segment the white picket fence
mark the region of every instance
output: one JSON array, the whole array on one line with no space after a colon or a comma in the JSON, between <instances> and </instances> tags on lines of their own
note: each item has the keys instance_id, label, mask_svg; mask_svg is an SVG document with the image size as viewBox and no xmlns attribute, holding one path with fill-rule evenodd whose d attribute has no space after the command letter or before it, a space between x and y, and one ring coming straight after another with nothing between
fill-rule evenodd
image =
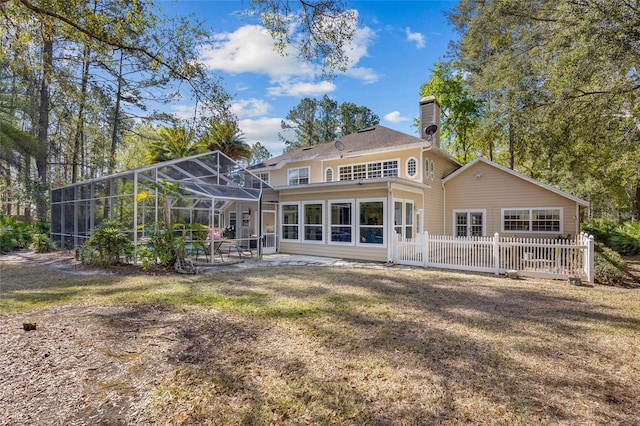
<instances>
[{"instance_id":1,"label":"white picket fence","mask_svg":"<svg viewBox=\"0 0 640 426\"><path fill-rule=\"evenodd\" d=\"M579 276L583 281L594 282L594 238L583 233L574 240L562 239L500 237L497 233L492 237L474 237L464 238L449 236L433 236L426 232L413 239L405 239L396 233L393 250L395 263L415 266L432 267L503 274L511 270L517 271L518 275L549 278L566 278L570 276Z\"/></svg>"}]
</instances>

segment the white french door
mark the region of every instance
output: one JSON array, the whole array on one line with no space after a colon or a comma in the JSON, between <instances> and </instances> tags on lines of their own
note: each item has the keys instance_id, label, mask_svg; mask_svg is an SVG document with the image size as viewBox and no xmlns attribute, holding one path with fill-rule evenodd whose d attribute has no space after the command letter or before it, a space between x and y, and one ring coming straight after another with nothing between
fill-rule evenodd
<instances>
[{"instance_id":1,"label":"white french door","mask_svg":"<svg viewBox=\"0 0 640 426\"><path fill-rule=\"evenodd\" d=\"M459 237L484 236L484 211L456 211L454 214L454 236Z\"/></svg>"}]
</instances>

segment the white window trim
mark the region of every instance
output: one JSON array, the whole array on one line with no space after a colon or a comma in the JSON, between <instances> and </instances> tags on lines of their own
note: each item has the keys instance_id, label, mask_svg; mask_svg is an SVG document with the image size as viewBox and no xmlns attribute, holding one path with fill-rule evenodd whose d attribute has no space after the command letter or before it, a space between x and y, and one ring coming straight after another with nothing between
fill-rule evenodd
<instances>
[{"instance_id":1,"label":"white window trim","mask_svg":"<svg viewBox=\"0 0 640 426\"><path fill-rule=\"evenodd\" d=\"M311 179L310 166L305 166L303 167L295 167L287 169L287 186L306 185L310 183L311 183ZM308 170L307 171L309 183L299 183L300 178L298 174L298 183L294 184L290 183L289 175L290 171L295 170L302 170L304 169Z\"/></svg>"},{"instance_id":2,"label":"white window trim","mask_svg":"<svg viewBox=\"0 0 640 426\"><path fill-rule=\"evenodd\" d=\"M392 225L392 230L395 236L395 230L396 226L402 227L402 237L406 239L406 230L408 226L413 227L412 240L417 234L417 223L416 212L417 214L416 203L411 199L405 199L393 198L393 216L394 222ZM401 213L401 225L396 225L395 222L395 203L397 202L402 204ZM410 226L406 222L406 210L409 203L412 207L412 220L413 222Z\"/></svg>"},{"instance_id":3,"label":"white window trim","mask_svg":"<svg viewBox=\"0 0 640 426\"><path fill-rule=\"evenodd\" d=\"M431 181L434 181L435 179L435 165L434 160L430 160L430 170L429 177Z\"/></svg>"},{"instance_id":4,"label":"white window trim","mask_svg":"<svg viewBox=\"0 0 640 426\"><path fill-rule=\"evenodd\" d=\"M257 177L268 184L270 183L270 172L266 171L268 172L259 172L255 173L256 177ZM266 179L264 179L260 176L262 175L266 176Z\"/></svg>"},{"instance_id":5,"label":"white window trim","mask_svg":"<svg viewBox=\"0 0 640 426\"><path fill-rule=\"evenodd\" d=\"M334 171L332 167L327 167L324 171L324 181L327 182L332 182L337 180L336 178L335 180L335 175ZM331 181L327 180L327 173L331 171L332 179Z\"/></svg>"},{"instance_id":6,"label":"white window trim","mask_svg":"<svg viewBox=\"0 0 640 426\"><path fill-rule=\"evenodd\" d=\"M563 207L512 207L510 208L502 208L500 220L501 220L501 230L503 234L513 233L520 234L532 234L545 235L554 234L563 235ZM532 210L559 210L559 231L533 231L532 228L533 223ZM517 230L519 231L509 230L505 230L505 222L504 218L506 210L529 210L529 230L525 231Z\"/></svg>"},{"instance_id":7,"label":"white window trim","mask_svg":"<svg viewBox=\"0 0 640 426\"><path fill-rule=\"evenodd\" d=\"M418 168L418 162L417 158L412 156L413 157L408 158L405 163L405 172L406 176L413 179L417 177L419 175ZM409 162L413 160L415 163L415 172L413 175L409 174Z\"/></svg>"},{"instance_id":8,"label":"white window trim","mask_svg":"<svg viewBox=\"0 0 640 426\"><path fill-rule=\"evenodd\" d=\"M311 201L305 201L301 203L300 214L300 230L298 234L302 243L309 244L324 244L326 239L326 214L325 201L319 200L313 200ZM318 224L308 224L311 226L317 226L321 228L322 232L322 240L306 240L305 237L304 232L306 224L305 221L304 212L305 206L311 204L320 204L322 209L321 213L321 217L322 223Z\"/></svg>"},{"instance_id":9,"label":"white window trim","mask_svg":"<svg viewBox=\"0 0 640 426\"><path fill-rule=\"evenodd\" d=\"M327 205L327 215L326 219L327 225L327 241L329 245L354 246L357 239L356 228L357 215L356 212L357 205L355 199L338 199L336 200L328 200ZM339 203L351 203L352 207L351 216L351 231L352 241L348 242L342 242L332 241L331 236L332 227L331 218L331 205ZM335 225L338 226L343 226L341 225Z\"/></svg>"},{"instance_id":10,"label":"white window trim","mask_svg":"<svg viewBox=\"0 0 640 426\"><path fill-rule=\"evenodd\" d=\"M299 202L282 202L279 208L280 212L279 216L280 224L279 228L280 232L280 238L282 242L301 242L301 228L302 215L301 206ZM290 225L284 223L284 206L294 205L298 207L298 225L297 223L298 231L298 239L289 239L285 238L284 226L294 226Z\"/></svg>"},{"instance_id":11,"label":"white window trim","mask_svg":"<svg viewBox=\"0 0 640 426\"><path fill-rule=\"evenodd\" d=\"M470 213L482 213L482 236L486 236L487 216L486 209L454 209L452 212L452 233L451 235L455 237L457 228L456 217L457 213L466 213L467 215ZM467 226L471 226L468 223Z\"/></svg>"},{"instance_id":12,"label":"white window trim","mask_svg":"<svg viewBox=\"0 0 640 426\"><path fill-rule=\"evenodd\" d=\"M384 163L389 162L396 162L398 166L396 178L400 176L402 171L400 158L392 158L383 160L366 162L340 165L337 169L336 181L341 181L341 169L345 167L351 167L351 179L346 180L349 181L361 180L359 179L353 179L353 168L357 166L366 166L367 173L367 177L364 179L373 179L368 176L368 166L371 164L380 164L381 177L386 177L382 175L383 173L383 167Z\"/></svg>"},{"instance_id":13,"label":"white window trim","mask_svg":"<svg viewBox=\"0 0 640 426\"><path fill-rule=\"evenodd\" d=\"M389 218L387 200L384 198L368 198L364 199L356 199L356 213L356 233L355 238L356 242L356 246L365 247L369 247L386 248L388 243L387 241L388 237L387 229L389 229L389 226L393 227L393 223L389 224L389 223L382 225L383 233L383 244L364 243L360 241L360 204L368 202L382 202L383 206L383 219L388 222Z\"/></svg>"}]
</instances>

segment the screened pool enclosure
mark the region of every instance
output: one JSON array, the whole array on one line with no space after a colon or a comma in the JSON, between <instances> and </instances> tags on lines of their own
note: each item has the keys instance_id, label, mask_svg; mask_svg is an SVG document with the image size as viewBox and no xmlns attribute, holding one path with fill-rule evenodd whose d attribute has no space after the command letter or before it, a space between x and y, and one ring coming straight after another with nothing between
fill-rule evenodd
<instances>
[{"instance_id":1,"label":"screened pool enclosure","mask_svg":"<svg viewBox=\"0 0 640 426\"><path fill-rule=\"evenodd\" d=\"M264 252L275 251L275 217L277 194L273 188L221 152L215 151L160 163L54 189L51 192L51 238L59 247L70 249L79 247L91 237L93 230L105 221L115 221L124 227L126 233L135 246L146 244L151 234L166 223L166 227L187 237L188 247L195 247L195 241L202 247L204 241L210 248L215 241L222 241L237 249L247 249L258 255ZM194 248L188 254L196 257L201 256L213 262L213 257Z\"/></svg>"}]
</instances>

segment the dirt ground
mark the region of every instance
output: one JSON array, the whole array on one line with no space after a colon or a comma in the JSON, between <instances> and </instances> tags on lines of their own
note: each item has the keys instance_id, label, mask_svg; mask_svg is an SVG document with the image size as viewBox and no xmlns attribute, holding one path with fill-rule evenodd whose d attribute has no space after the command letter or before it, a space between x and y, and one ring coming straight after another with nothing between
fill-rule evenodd
<instances>
[{"instance_id":1,"label":"dirt ground","mask_svg":"<svg viewBox=\"0 0 640 426\"><path fill-rule=\"evenodd\" d=\"M217 329L226 329L240 320L209 310L199 310L180 312L153 306L68 306L48 308L37 312L37 332L22 332L22 323L32 321L28 314L0 316L0 425L44 424L51 425L113 425L148 424L143 411L158 384L174 371L180 363L204 363L215 351ZM9 258L4 258L2 262L18 262L37 261L72 274L97 274L106 271L81 267L70 254L57 252L47 255L32 255L25 253ZM636 279L640 277L640 257L630 261L630 273ZM107 273L143 273L135 269L110 269ZM243 327L238 323L236 339L242 338ZM225 324L219 328L215 324Z\"/></svg>"}]
</instances>

